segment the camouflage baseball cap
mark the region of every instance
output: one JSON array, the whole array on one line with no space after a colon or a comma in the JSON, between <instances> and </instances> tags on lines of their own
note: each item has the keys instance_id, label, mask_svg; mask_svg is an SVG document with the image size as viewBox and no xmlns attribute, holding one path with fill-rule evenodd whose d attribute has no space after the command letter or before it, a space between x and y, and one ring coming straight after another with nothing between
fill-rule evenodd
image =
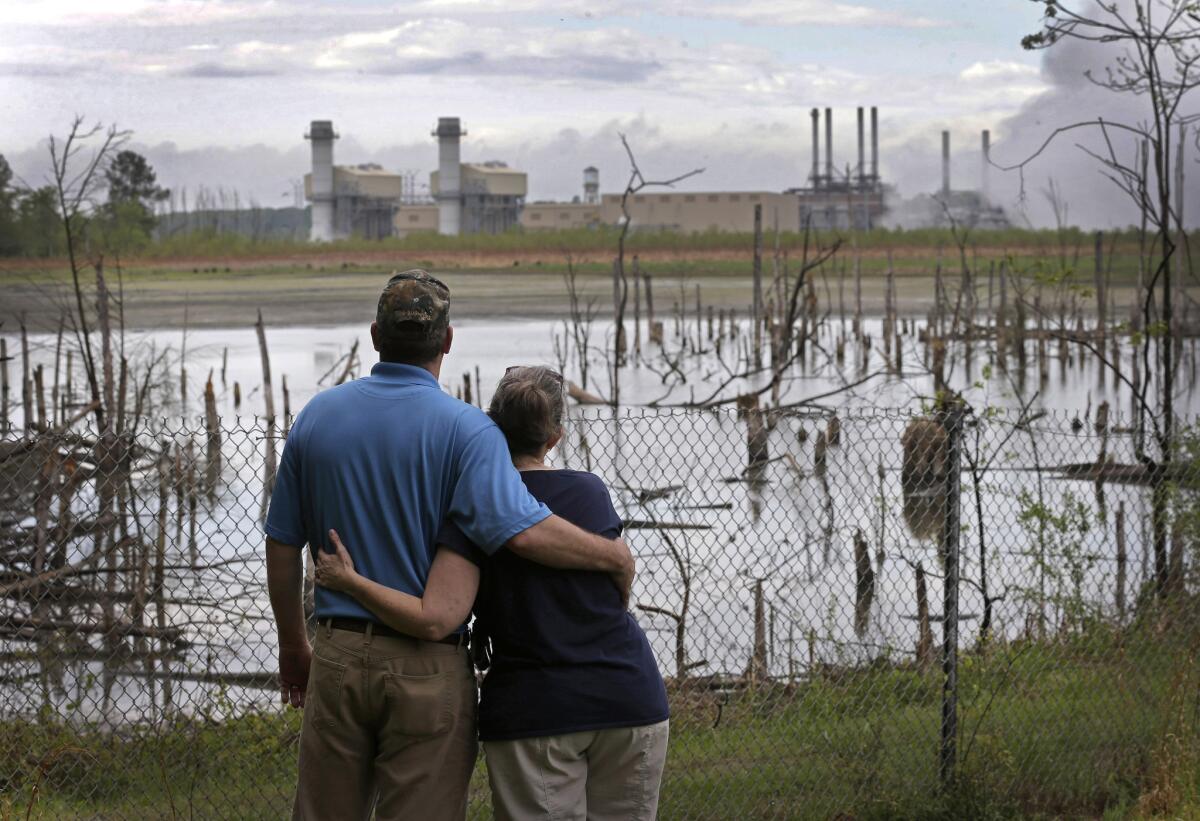
<instances>
[{"instance_id":1,"label":"camouflage baseball cap","mask_svg":"<svg viewBox=\"0 0 1200 821\"><path fill-rule=\"evenodd\" d=\"M428 338L441 332L447 327L449 319L450 292L446 285L422 269L412 269L392 275L385 287L378 302L376 322L380 333L389 338L414 340Z\"/></svg>"}]
</instances>

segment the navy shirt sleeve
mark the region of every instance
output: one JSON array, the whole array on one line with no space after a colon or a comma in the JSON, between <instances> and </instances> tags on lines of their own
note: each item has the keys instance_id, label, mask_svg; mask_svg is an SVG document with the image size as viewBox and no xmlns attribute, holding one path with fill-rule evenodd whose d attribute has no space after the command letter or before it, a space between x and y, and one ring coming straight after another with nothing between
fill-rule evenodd
<instances>
[{"instance_id":1,"label":"navy shirt sleeve","mask_svg":"<svg viewBox=\"0 0 1200 821\"><path fill-rule=\"evenodd\" d=\"M446 520L440 530L435 541L436 548L445 548L468 559L477 565L482 565L486 555L470 541L458 526L452 520Z\"/></svg>"},{"instance_id":2,"label":"navy shirt sleeve","mask_svg":"<svg viewBox=\"0 0 1200 821\"><path fill-rule=\"evenodd\" d=\"M580 527L607 538L614 539L621 535L623 528L623 523L613 506L610 493L606 485L600 477L589 473L583 485L580 504L572 510L578 513L577 523Z\"/></svg>"},{"instance_id":3,"label":"navy shirt sleeve","mask_svg":"<svg viewBox=\"0 0 1200 821\"><path fill-rule=\"evenodd\" d=\"M302 548L307 542L301 506L300 461L300 437L294 425L285 442L280 464L277 470L268 513L264 527L266 535L278 542Z\"/></svg>"},{"instance_id":4,"label":"navy shirt sleeve","mask_svg":"<svg viewBox=\"0 0 1200 821\"><path fill-rule=\"evenodd\" d=\"M549 517L551 511L529 493L513 465L506 441L499 429L490 422L470 437L460 452L458 476L452 492L449 516L472 542L490 556L513 536Z\"/></svg>"}]
</instances>

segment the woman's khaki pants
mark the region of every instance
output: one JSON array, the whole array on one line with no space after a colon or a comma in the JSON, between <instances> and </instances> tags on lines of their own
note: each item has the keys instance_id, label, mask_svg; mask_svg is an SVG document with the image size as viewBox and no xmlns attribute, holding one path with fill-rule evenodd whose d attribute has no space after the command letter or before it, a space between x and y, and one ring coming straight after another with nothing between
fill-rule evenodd
<instances>
[{"instance_id":1,"label":"woman's khaki pants","mask_svg":"<svg viewBox=\"0 0 1200 821\"><path fill-rule=\"evenodd\" d=\"M559 821L650 821L656 817L660 784L664 768L668 738L668 721L652 725L600 730L516 740L483 743L496 821L531 821L538 818Z\"/></svg>"}]
</instances>

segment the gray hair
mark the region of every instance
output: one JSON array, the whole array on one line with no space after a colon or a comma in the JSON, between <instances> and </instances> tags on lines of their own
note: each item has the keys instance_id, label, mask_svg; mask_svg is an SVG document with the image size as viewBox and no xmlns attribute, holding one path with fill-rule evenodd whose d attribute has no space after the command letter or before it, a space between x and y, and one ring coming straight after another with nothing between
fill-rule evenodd
<instances>
[{"instance_id":1,"label":"gray hair","mask_svg":"<svg viewBox=\"0 0 1200 821\"><path fill-rule=\"evenodd\" d=\"M512 456L522 456L536 453L551 439L561 432L565 415L564 381L562 375L550 368L539 366L515 366L508 369L497 385L487 412L505 435Z\"/></svg>"}]
</instances>

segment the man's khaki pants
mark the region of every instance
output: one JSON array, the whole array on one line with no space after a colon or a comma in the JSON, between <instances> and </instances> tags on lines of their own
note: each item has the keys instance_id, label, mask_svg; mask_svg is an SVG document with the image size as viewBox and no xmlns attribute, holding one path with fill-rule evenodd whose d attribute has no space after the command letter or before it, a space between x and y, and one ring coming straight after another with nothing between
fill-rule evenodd
<instances>
[{"instance_id":1,"label":"man's khaki pants","mask_svg":"<svg viewBox=\"0 0 1200 821\"><path fill-rule=\"evenodd\" d=\"M292 818L313 821L368 818L373 808L378 819L464 819L468 784L476 758L476 684L466 647L319 627L315 642L300 739L299 780Z\"/></svg>"},{"instance_id":2,"label":"man's khaki pants","mask_svg":"<svg viewBox=\"0 0 1200 821\"><path fill-rule=\"evenodd\" d=\"M652 821L656 815L669 733L667 721L652 725L581 732L551 736L483 743L497 821L532 821L536 819L559 821Z\"/></svg>"}]
</instances>

